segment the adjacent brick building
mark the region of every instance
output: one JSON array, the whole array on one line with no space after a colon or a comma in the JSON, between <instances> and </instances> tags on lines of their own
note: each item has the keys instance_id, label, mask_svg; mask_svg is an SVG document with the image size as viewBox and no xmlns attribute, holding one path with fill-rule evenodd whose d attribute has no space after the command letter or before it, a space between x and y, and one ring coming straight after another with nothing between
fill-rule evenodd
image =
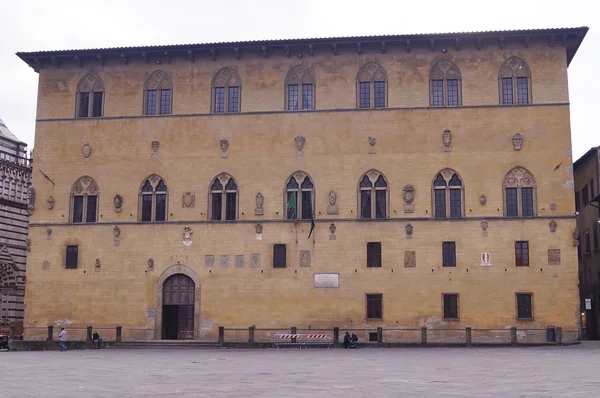
<instances>
[{"instance_id":1,"label":"adjacent brick building","mask_svg":"<svg viewBox=\"0 0 600 398\"><path fill-rule=\"evenodd\" d=\"M22 321L24 312L25 269L28 245L28 210L31 182L31 163L27 156L27 144L19 141L0 118L0 318L4 318L10 321Z\"/></svg>"},{"instance_id":2,"label":"adjacent brick building","mask_svg":"<svg viewBox=\"0 0 600 398\"><path fill-rule=\"evenodd\" d=\"M446 34L308 39L18 53L39 75L34 183L40 204L54 197L54 207L38 205L31 219L31 250L27 266L26 322L28 338L43 338L45 331L30 328L54 324L103 327L123 326L132 338L181 338L216 339L217 327L338 327L541 328L551 325L577 330L580 310L577 283L577 258L572 236L575 226L567 70L588 28Z\"/></svg>"}]
</instances>

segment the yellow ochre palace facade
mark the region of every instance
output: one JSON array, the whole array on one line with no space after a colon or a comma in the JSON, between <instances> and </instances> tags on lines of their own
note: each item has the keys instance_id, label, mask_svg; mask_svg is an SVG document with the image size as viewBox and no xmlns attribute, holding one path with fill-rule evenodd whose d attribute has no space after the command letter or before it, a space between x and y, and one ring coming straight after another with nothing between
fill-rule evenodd
<instances>
[{"instance_id":1,"label":"yellow ochre palace facade","mask_svg":"<svg viewBox=\"0 0 600 398\"><path fill-rule=\"evenodd\" d=\"M270 328L437 328L536 329L552 325L577 332L579 325L578 277L567 69L588 29L579 28L260 41L17 53L39 76L33 181L36 197L30 221L25 298L25 339L46 339L45 326L124 328L131 339L183 339L216 340L219 326Z\"/></svg>"}]
</instances>

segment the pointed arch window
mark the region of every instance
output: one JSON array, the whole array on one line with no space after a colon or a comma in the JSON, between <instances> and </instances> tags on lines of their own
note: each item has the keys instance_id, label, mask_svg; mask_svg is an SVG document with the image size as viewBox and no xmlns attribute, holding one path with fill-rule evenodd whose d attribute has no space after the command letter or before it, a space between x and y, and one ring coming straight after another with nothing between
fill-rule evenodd
<instances>
[{"instance_id":1,"label":"pointed arch window","mask_svg":"<svg viewBox=\"0 0 600 398\"><path fill-rule=\"evenodd\" d=\"M81 79L77 87L76 108L76 117L82 118L91 117L99 117L103 116L104 86L102 79L94 74L88 74Z\"/></svg>"},{"instance_id":2,"label":"pointed arch window","mask_svg":"<svg viewBox=\"0 0 600 398\"><path fill-rule=\"evenodd\" d=\"M144 222L161 221L166 221L167 217L167 203L168 189L161 176L153 175L146 179L142 185L140 194L139 207L140 221Z\"/></svg>"},{"instance_id":3,"label":"pointed arch window","mask_svg":"<svg viewBox=\"0 0 600 398\"><path fill-rule=\"evenodd\" d=\"M310 69L303 65L298 65L289 71L285 81L285 109L290 111L307 110L311 110L315 109L315 79Z\"/></svg>"},{"instance_id":4,"label":"pointed arch window","mask_svg":"<svg viewBox=\"0 0 600 398\"><path fill-rule=\"evenodd\" d=\"M450 169L443 169L435 178L432 185L433 215L436 218L456 218L464 216L464 187L460 176L454 171Z\"/></svg>"},{"instance_id":5,"label":"pointed arch window","mask_svg":"<svg viewBox=\"0 0 600 398\"><path fill-rule=\"evenodd\" d=\"M376 63L368 63L360 69L357 75L357 108L383 108L388 106L387 99L388 95L387 91L388 83L387 74L384 68L380 65Z\"/></svg>"},{"instance_id":6,"label":"pointed arch window","mask_svg":"<svg viewBox=\"0 0 600 398\"><path fill-rule=\"evenodd\" d=\"M98 205L99 189L97 184L91 177L85 176L77 180L73 186L71 191L70 208L70 221L74 223L93 223L97 222L98 216Z\"/></svg>"},{"instance_id":7,"label":"pointed arch window","mask_svg":"<svg viewBox=\"0 0 600 398\"><path fill-rule=\"evenodd\" d=\"M172 82L168 75L163 71L158 70L152 73L145 83L144 108L145 115L163 115L172 113Z\"/></svg>"},{"instance_id":8,"label":"pointed arch window","mask_svg":"<svg viewBox=\"0 0 600 398\"><path fill-rule=\"evenodd\" d=\"M285 196L286 210L285 208L286 219L290 220L295 219L311 219L314 217L315 191L313 183L310 177L305 173L300 171L293 174L286 183Z\"/></svg>"},{"instance_id":9,"label":"pointed arch window","mask_svg":"<svg viewBox=\"0 0 600 398\"><path fill-rule=\"evenodd\" d=\"M442 60L433 66L430 73L430 105L436 107L445 107L458 106L462 105L462 94L461 75L457 66L448 60Z\"/></svg>"},{"instance_id":10,"label":"pointed arch window","mask_svg":"<svg viewBox=\"0 0 600 398\"><path fill-rule=\"evenodd\" d=\"M504 209L504 215L507 217L531 217L536 215L536 190L535 179L529 171L521 167L516 167L508 172L504 179L503 185Z\"/></svg>"},{"instance_id":11,"label":"pointed arch window","mask_svg":"<svg viewBox=\"0 0 600 398\"><path fill-rule=\"evenodd\" d=\"M212 113L235 113L241 111L241 80L238 74L231 68L222 68L214 77L212 83L211 106Z\"/></svg>"},{"instance_id":12,"label":"pointed arch window","mask_svg":"<svg viewBox=\"0 0 600 398\"><path fill-rule=\"evenodd\" d=\"M224 173L216 177L212 182L209 192L209 215L211 220L217 221L226 220L238 220L238 187L233 177Z\"/></svg>"},{"instance_id":13,"label":"pointed arch window","mask_svg":"<svg viewBox=\"0 0 600 398\"><path fill-rule=\"evenodd\" d=\"M532 103L532 91L531 72L526 62L516 57L512 57L504 62L501 67L499 73L499 88L500 104L506 105L517 104L527 104Z\"/></svg>"},{"instance_id":14,"label":"pointed arch window","mask_svg":"<svg viewBox=\"0 0 600 398\"><path fill-rule=\"evenodd\" d=\"M358 196L359 208L359 217L363 219L385 218L389 217L389 186L384 176L379 171L371 170L362 177L359 183L359 192Z\"/></svg>"}]
</instances>

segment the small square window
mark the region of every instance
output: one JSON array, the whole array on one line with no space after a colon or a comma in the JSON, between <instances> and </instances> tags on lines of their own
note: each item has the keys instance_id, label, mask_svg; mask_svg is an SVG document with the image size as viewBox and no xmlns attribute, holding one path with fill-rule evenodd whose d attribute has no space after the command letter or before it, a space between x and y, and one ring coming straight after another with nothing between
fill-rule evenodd
<instances>
[{"instance_id":1,"label":"small square window","mask_svg":"<svg viewBox=\"0 0 600 398\"><path fill-rule=\"evenodd\" d=\"M443 242L442 247L443 263L443 267L456 267L456 253L455 242Z\"/></svg>"},{"instance_id":2,"label":"small square window","mask_svg":"<svg viewBox=\"0 0 600 398\"><path fill-rule=\"evenodd\" d=\"M366 294L367 308L367 319L382 319L382 294Z\"/></svg>"},{"instance_id":3,"label":"small square window","mask_svg":"<svg viewBox=\"0 0 600 398\"><path fill-rule=\"evenodd\" d=\"M517 317L517 319L521 319L526 320L533 319L533 314L532 293L516 293Z\"/></svg>"},{"instance_id":4,"label":"small square window","mask_svg":"<svg viewBox=\"0 0 600 398\"><path fill-rule=\"evenodd\" d=\"M443 320L459 320L459 294L442 294L443 302Z\"/></svg>"},{"instance_id":5,"label":"small square window","mask_svg":"<svg viewBox=\"0 0 600 398\"><path fill-rule=\"evenodd\" d=\"M66 251L66 255L65 268L70 269L77 269L78 267L78 246L67 246Z\"/></svg>"},{"instance_id":6,"label":"small square window","mask_svg":"<svg viewBox=\"0 0 600 398\"><path fill-rule=\"evenodd\" d=\"M382 261L381 242L367 242L367 267L382 267Z\"/></svg>"},{"instance_id":7,"label":"small square window","mask_svg":"<svg viewBox=\"0 0 600 398\"><path fill-rule=\"evenodd\" d=\"M273 256L273 268L286 268L286 245L284 244L276 244L274 245Z\"/></svg>"}]
</instances>

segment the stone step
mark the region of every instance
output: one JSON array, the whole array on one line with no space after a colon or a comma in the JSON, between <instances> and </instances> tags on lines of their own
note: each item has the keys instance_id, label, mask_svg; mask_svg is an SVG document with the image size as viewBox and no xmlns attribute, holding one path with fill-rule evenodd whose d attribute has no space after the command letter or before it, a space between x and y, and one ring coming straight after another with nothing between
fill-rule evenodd
<instances>
[{"instance_id":1,"label":"stone step","mask_svg":"<svg viewBox=\"0 0 600 398\"><path fill-rule=\"evenodd\" d=\"M223 344L215 342L206 342L190 340L164 340L154 341L148 340L150 341L129 341L116 343L110 347L112 348L127 349L140 349L144 348L155 349L176 349L203 348L219 348L223 347Z\"/></svg>"}]
</instances>

